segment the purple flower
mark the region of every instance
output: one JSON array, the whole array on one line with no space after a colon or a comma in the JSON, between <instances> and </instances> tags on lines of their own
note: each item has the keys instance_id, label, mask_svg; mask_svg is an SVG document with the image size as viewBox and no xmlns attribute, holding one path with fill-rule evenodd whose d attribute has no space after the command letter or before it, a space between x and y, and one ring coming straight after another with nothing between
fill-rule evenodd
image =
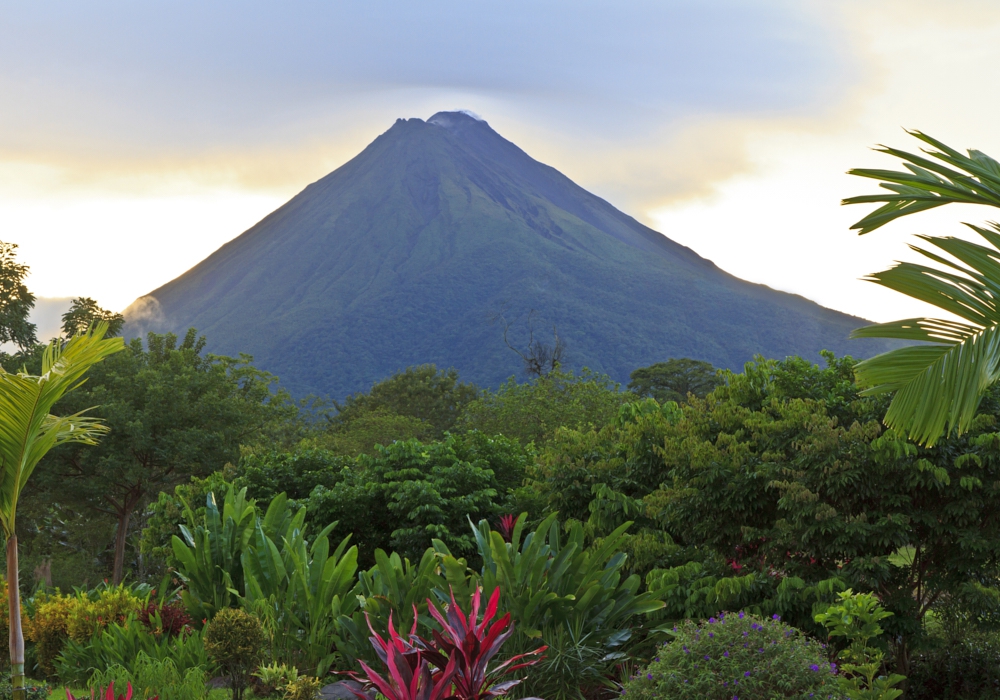
<instances>
[{"instance_id":1,"label":"purple flower","mask_svg":"<svg viewBox=\"0 0 1000 700\"><path fill-rule=\"evenodd\" d=\"M818 672L820 669L818 665L816 664L812 664L811 666L810 664L810 669L815 672Z\"/></svg>"},{"instance_id":2,"label":"purple flower","mask_svg":"<svg viewBox=\"0 0 1000 700\"><path fill-rule=\"evenodd\" d=\"M653 675L651 674L647 674L647 678L648 680L652 680L653 679ZM818 671L818 668L817 669Z\"/></svg>"},{"instance_id":3,"label":"purple flower","mask_svg":"<svg viewBox=\"0 0 1000 700\"><path fill-rule=\"evenodd\" d=\"M707 661L711 660L709 655L704 655L704 659Z\"/></svg>"},{"instance_id":4,"label":"purple flower","mask_svg":"<svg viewBox=\"0 0 1000 700\"><path fill-rule=\"evenodd\" d=\"M654 661L659 662L660 660L660 658L655 656Z\"/></svg>"},{"instance_id":5,"label":"purple flower","mask_svg":"<svg viewBox=\"0 0 1000 700\"><path fill-rule=\"evenodd\" d=\"M776 621L780 621L780 616L776 614L775 613L772 617L772 619Z\"/></svg>"},{"instance_id":6,"label":"purple flower","mask_svg":"<svg viewBox=\"0 0 1000 700\"><path fill-rule=\"evenodd\" d=\"M714 624L716 621L717 620L713 617L710 617L708 621L709 624Z\"/></svg>"},{"instance_id":7,"label":"purple flower","mask_svg":"<svg viewBox=\"0 0 1000 700\"><path fill-rule=\"evenodd\" d=\"M739 620L740 619L744 619L744 612L742 611L740 611L738 615Z\"/></svg>"},{"instance_id":8,"label":"purple flower","mask_svg":"<svg viewBox=\"0 0 1000 700\"><path fill-rule=\"evenodd\" d=\"M750 677L751 673L750 671L746 671L744 674L744 677Z\"/></svg>"},{"instance_id":9,"label":"purple flower","mask_svg":"<svg viewBox=\"0 0 1000 700\"><path fill-rule=\"evenodd\" d=\"M748 632L744 631L743 634L744 637L748 636Z\"/></svg>"},{"instance_id":10,"label":"purple flower","mask_svg":"<svg viewBox=\"0 0 1000 700\"><path fill-rule=\"evenodd\" d=\"M684 653L688 654L690 653L689 649L685 646L681 647L683 648Z\"/></svg>"},{"instance_id":11,"label":"purple flower","mask_svg":"<svg viewBox=\"0 0 1000 700\"><path fill-rule=\"evenodd\" d=\"M728 658L729 656L729 655L728 651L724 651L722 656Z\"/></svg>"},{"instance_id":12,"label":"purple flower","mask_svg":"<svg viewBox=\"0 0 1000 700\"><path fill-rule=\"evenodd\" d=\"M710 632L709 631L708 635L710 638L714 638L714 633Z\"/></svg>"}]
</instances>

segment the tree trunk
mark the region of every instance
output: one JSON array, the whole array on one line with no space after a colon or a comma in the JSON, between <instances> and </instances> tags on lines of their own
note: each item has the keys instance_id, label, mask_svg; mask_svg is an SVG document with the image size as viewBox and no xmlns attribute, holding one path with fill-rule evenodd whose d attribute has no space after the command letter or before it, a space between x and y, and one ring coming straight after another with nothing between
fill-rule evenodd
<instances>
[{"instance_id":1,"label":"tree trunk","mask_svg":"<svg viewBox=\"0 0 1000 700\"><path fill-rule=\"evenodd\" d=\"M17 536L13 534L8 538L6 552L9 617L9 640L11 664L11 682L13 689L13 700L26 700L26 692L24 686L24 644L20 613L18 558L17 541Z\"/></svg>"},{"instance_id":2,"label":"tree trunk","mask_svg":"<svg viewBox=\"0 0 1000 700\"><path fill-rule=\"evenodd\" d=\"M113 567L113 581L114 585L118 585L122 583L125 551L127 540L127 536L131 514L131 508L126 504L119 517L118 527L116 532L114 562Z\"/></svg>"}]
</instances>

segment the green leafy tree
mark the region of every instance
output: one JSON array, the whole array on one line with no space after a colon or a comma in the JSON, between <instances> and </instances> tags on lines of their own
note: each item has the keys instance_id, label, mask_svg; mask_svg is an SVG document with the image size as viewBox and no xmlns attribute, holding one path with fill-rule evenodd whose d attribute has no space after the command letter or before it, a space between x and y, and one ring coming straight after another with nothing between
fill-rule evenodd
<instances>
[{"instance_id":1,"label":"green leafy tree","mask_svg":"<svg viewBox=\"0 0 1000 700\"><path fill-rule=\"evenodd\" d=\"M339 412L333 420L333 427L338 430L372 414L390 415L412 418L430 425L434 432L430 437L437 437L445 431L451 429L465 406L477 397L478 391L474 385L460 382L457 371L453 369L439 371L432 363L409 368L375 384L368 393L353 394L337 407ZM417 423L413 429L426 430Z\"/></svg>"},{"instance_id":2,"label":"green leafy tree","mask_svg":"<svg viewBox=\"0 0 1000 700\"><path fill-rule=\"evenodd\" d=\"M265 439L270 424L286 417L291 408L283 395L270 393L274 377L253 367L249 357L231 358L203 354L204 342L192 328L180 342L176 336L149 334L145 349L140 339L134 339L122 353L100 367L66 405L70 410L96 405L112 432L94 451L69 448L60 451L47 473L47 485L54 500L76 502L114 518L117 524L114 546L113 577L115 583L122 581L128 535L133 516L142 511L159 493L196 476L205 476L238 459L240 445Z\"/></svg>"},{"instance_id":3,"label":"green leafy tree","mask_svg":"<svg viewBox=\"0 0 1000 700\"><path fill-rule=\"evenodd\" d=\"M93 298L86 297L74 298L69 309L62 317L62 332L66 338L84 333L93 324L99 322L105 322L108 328L107 337L115 337L120 335L125 320L122 314L102 309Z\"/></svg>"},{"instance_id":4,"label":"green leafy tree","mask_svg":"<svg viewBox=\"0 0 1000 700\"><path fill-rule=\"evenodd\" d=\"M626 388L639 396L652 397L662 404L671 401L682 403L687 400L688 393L703 398L720 384L716 369L710 363L686 358L675 358L667 361L636 369L630 375L630 382Z\"/></svg>"},{"instance_id":5,"label":"green leafy tree","mask_svg":"<svg viewBox=\"0 0 1000 700\"><path fill-rule=\"evenodd\" d=\"M49 413L58 401L80 384L85 373L103 359L123 349L121 340L103 338L105 327L101 323L90 332L76 337L64 345L55 339L47 346L43 355L41 376L0 372L0 505L0 526L6 539L6 554L11 666L15 700L24 700L24 642L21 628L17 536L17 506L22 492L41 459L52 449L63 444L93 445L108 429L96 419L85 415L86 409L60 417Z\"/></svg>"},{"instance_id":6,"label":"green leafy tree","mask_svg":"<svg viewBox=\"0 0 1000 700\"><path fill-rule=\"evenodd\" d=\"M798 620L799 627L812 627L810 605L818 601L819 583L833 581L876 596L893 617L885 620L898 670L905 674L912 645L924 635L924 617L939 602L1000 573L1000 434L997 430L998 397L992 394L965 436L943 439L933 448L921 448L880 424L886 402L884 397L864 397L852 380L854 361L829 357L824 369L795 357L779 362L757 359L742 375L728 374L727 385L683 408L683 417L664 431L662 486L644 498L650 515L660 521L678 544L703 546L725 559L746 590L757 590L755 603ZM716 599L720 606L729 605L724 597Z\"/></svg>"},{"instance_id":7,"label":"green leafy tree","mask_svg":"<svg viewBox=\"0 0 1000 700\"><path fill-rule=\"evenodd\" d=\"M918 443L932 445L953 430L962 433L971 429L981 399L1000 376L1000 311L995 301L1000 293L1000 225L993 223L983 226L966 224L984 240L979 244L952 237L920 235L919 239L933 247L910 246L934 265L903 262L866 279L943 310L951 318L914 318L873 325L855 331L854 338L896 338L920 343L892 350L860 363L856 369L859 382L872 394L894 393L884 420L889 427L902 430ZM932 148L919 155L892 148L877 149L902 161L906 171L855 169L849 173L877 180L887 193L854 197L844 200L844 204L879 203L883 205L851 226L864 235L896 219L950 203L970 203L1000 207L1000 163L981 152L972 149L966 155L918 131L909 132Z\"/></svg>"},{"instance_id":8,"label":"green leafy tree","mask_svg":"<svg viewBox=\"0 0 1000 700\"><path fill-rule=\"evenodd\" d=\"M314 442L340 455L353 456L372 452L377 445L387 445L397 441L413 438L424 441L433 439L441 433L428 421L412 416L392 413L381 407L372 410L355 412L353 416L318 438Z\"/></svg>"},{"instance_id":9,"label":"green leafy tree","mask_svg":"<svg viewBox=\"0 0 1000 700\"><path fill-rule=\"evenodd\" d=\"M323 524L339 521L341 530L350 532L365 562L370 562L375 549L391 550L413 561L418 561L433 539L440 539L459 556L475 550L467 518L496 518L499 485L488 461L480 458L465 462L459 455L461 448L457 438L449 435L442 441L427 443L411 440L378 447L373 454L359 456L356 468L342 470L336 483L330 487L319 485L313 491L307 504L312 521Z\"/></svg>"},{"instance_id":10,"label":"green leafy tree","mask_svg":"<svg viewBox=\"0 0 1000 700\"><path fill-rule=\"evenodd\" d=\"M495 392L485 391L465 408L457 424L458 428L478 430L489 435L503 435L525 444L533 442L538 446L551 439L559 427L577 428L588 426L602 426L613 420L619 408L627 398L607 376L596 374L585 368L579 375L558 369L520 385L512 377Z\"/></svg>"},{"instance_id":11,"label":"green leafy tree","mask_svg":"<svg viewBox=\"0 0 1000 700\"><path fill-rule=\"evenodd\" d=\"M13 343L22 351L29 349L37 344L36 326L28 320L36 298L26 287L24 280L30 270L28 266L17 262L16 255L17 245L0 241L0 343Z\"/></svg>"}]
</instances>

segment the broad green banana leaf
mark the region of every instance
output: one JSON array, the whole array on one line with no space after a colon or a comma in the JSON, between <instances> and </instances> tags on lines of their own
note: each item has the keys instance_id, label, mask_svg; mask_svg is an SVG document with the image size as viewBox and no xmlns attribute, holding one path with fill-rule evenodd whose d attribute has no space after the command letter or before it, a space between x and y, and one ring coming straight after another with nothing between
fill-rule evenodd
<instances>
[{"instance_id":1,"label":"broad green banana leaf","mask_svg":"<svg viewBox=\"0 0 1000 700\"><path fill-rule=\"evenodd\" d=\"M992 223L982 226L966 224L983 239L979 243L948 236L917 236L925 245L910 245L933 265L903 262L865 279L941 309L943 318L914 318L868 326L855 331L851 337L901 339L922 344L895 349L859 363L855 370L858 382L868 395L895 392L884 420L888 427L905 432L913 441L930 446L946 434L968 431L985 391L1000 378L1000 224ZM913 130L910 134L931 146L920 155L885 147L876 150L901 159L906 171L855 169L849 173L878 180L887 193L846 198L844 204L879 203L883 205L851 226L864 235L900 217L951 203L971 203L1000 207L1000 163L979 151L970 150L967 156L922 133Z\"/></svg>"}]
</instances>

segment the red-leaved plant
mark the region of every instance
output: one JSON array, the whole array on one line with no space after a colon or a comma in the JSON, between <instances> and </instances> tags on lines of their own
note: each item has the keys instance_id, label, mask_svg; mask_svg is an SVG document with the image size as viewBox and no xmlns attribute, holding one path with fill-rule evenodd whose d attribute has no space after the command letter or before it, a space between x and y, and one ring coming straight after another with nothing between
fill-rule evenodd
<instances>
[{"instance_id":1,"label":"red-leaved plant","mask_svg":"<svg viewBox=\"0 0 1000 700\"><path fill-rule=\"evenodd\" d=\"M501 517L497 526L497 530L505 542L511 542L513 536L514 528L517 522L517 517L511 514L506 514Z\"/></svg>"},{"instance_id":2,"label":"red-leaved plant","mask_svg":"<svg viewBox=\"0 0 1000 700\"><path fill-rule=\"evenodd\" d=\"M495 588L480 621L480 593L478 589L473 593L470 614L466 617L457 603L452 589L451 602L444 617L428 599L429 612L442 628L443 632L432 631L433 645L418 637L415 641L423 650L429 661L439 667L446 663L455 665L454 696L462 700L484 700L504 695L523 679L500 680L516 670L537 664L547 647L543 646L530 652L514 656L490 669L489 664L504 643L514 632L509 612L491 624L496 615L500 596L500 588Z\"/></svg>"},{"instance_id":3,"label":"red-leaved plant","mask_svg":"<svg viewBox=\"0 0 1000 700\"><path fill-rule=\"evenodd\" d=\"M494 622L501 592L495 589L480 620L480 594L478 590L473 594L470 613L467 618L455 600L453 591L446 615L442 615L428 599L428 609L444 632L432 631L433 641L425 640L416 634L418 619L414 608L414 620L408 639L402 638L396 631L390 614L388 629L389 637L386 641L374 630L369 619L368 623L373 635L370 639L377 654L389 671L385 679L359 660L365 675L351 674L354 679L376 689L389 700L486 700L504 695L522 679L500 680L514 671L538 663L547 646L513 657L491 668L489 664L505 641L514 633L509 612ZM362 691L351 689L360 698L366 698Z\"/></svg>"},{"instance_id":4,"label":"red-leaved plant","mask_svg":"<svg viewBox=\"0 0 1000 700\"><path fill-rule=\"evenodd\" d=\"M112 681L103 693L98 690L91 689L91 700L131 700L133 691L130 683L127 684L126 694L116 696L114 692L114 684ZM72 695L68 688L65 688L67 700L79 700ZM158 696L154 696L151 700L158 700Z\"/></svg>"},{"instance_id":5,"label":"red-leaved plant","mask_svg":"<svg viewBox=\"0 0 1000 700\"><path fill-rule=\"evenodd\" d=\"M385 678L371 669L365 662L358 661L366 676L350 675L368 686L373 686L388 700L443 700L451 696L448 694L455 671L455 662L452 660L433 671L424 652L399 636L395 629L390 611L388 630L388 640L384 640L374 629L367 615L368 624L373 636L370 640L381 661L386 665L387 671ZM352 692L362 700L370 700L363 692L350 688ZM410 637L416 639L416 613Z\"/></svg>"}]
</instances>

